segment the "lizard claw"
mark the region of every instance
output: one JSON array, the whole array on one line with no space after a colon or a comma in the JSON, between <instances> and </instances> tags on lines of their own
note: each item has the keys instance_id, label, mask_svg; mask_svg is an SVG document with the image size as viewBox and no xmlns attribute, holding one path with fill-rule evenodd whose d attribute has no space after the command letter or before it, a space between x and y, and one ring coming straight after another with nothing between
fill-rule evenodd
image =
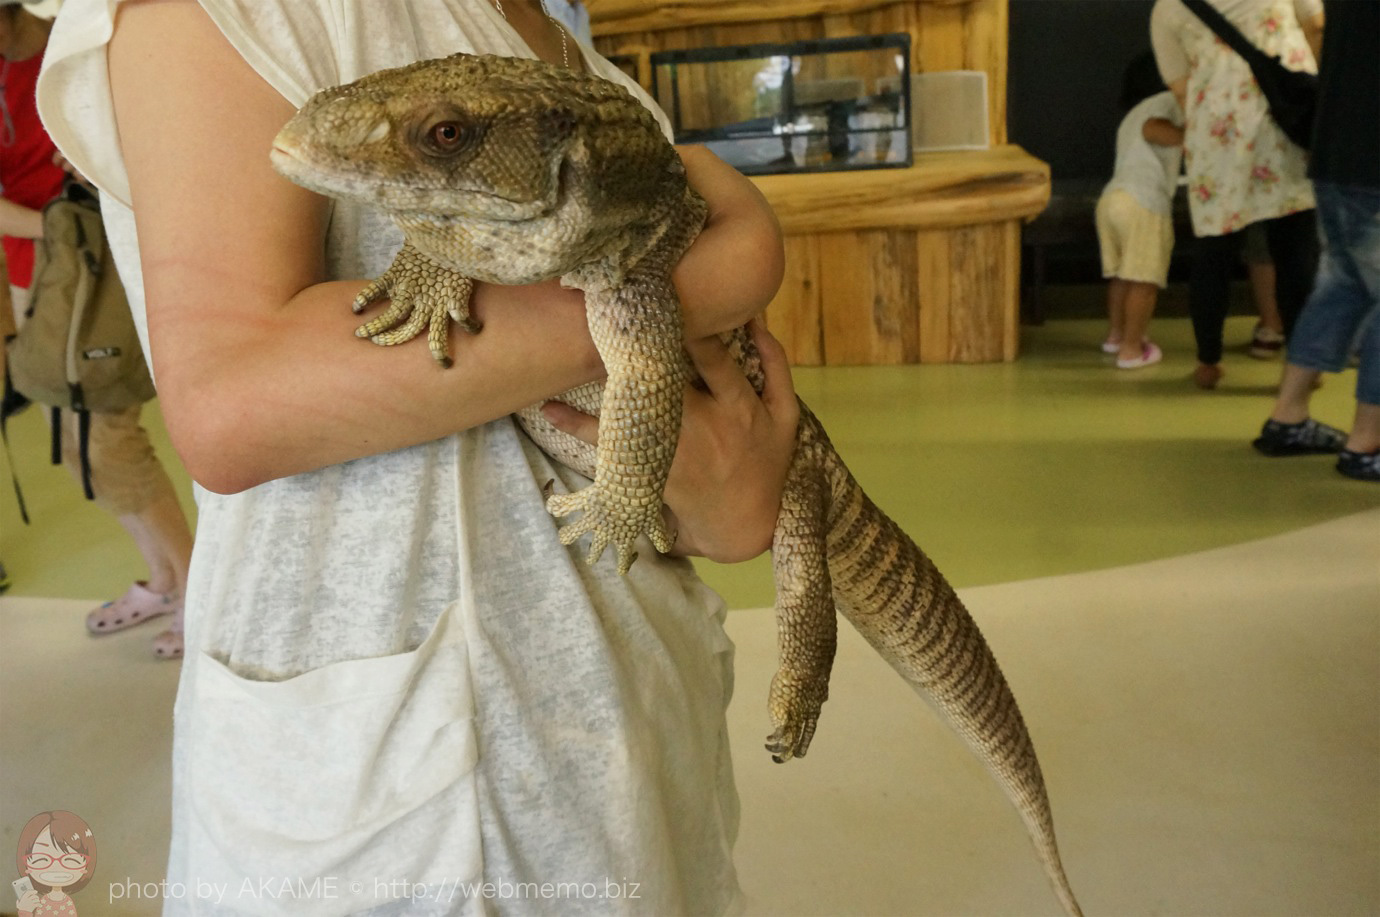
<instances>
[{"instance_id":1,"label":"lizard claw","mask_svg":"<svg viewBox=\"0 0 1380 917\"><path fill-rule=\"evenodd\" d=\"M352 301L351 308L355 315L362 314L368 306L387 296L389 287L381 276L369 282Z\"/></svg>"},{"instance_id":2,"label":"lizard claw","mask_svg":"<svg viewBox=\"0 0 1380 917\"><path fill-rule=\"evenodd\" d=\"M593 535L586 560L592 566L610 544L615 546L618 556L618 572L625 575L638 557L633 545L640 535L648 534L659 551L668 551L672 541L660 512L659 503L650 503L650 509L619 499L609 500L603 496L603 488L597 483L576 492L567 494L551 494L549 488L544 488L547 509L557 519L578 511L584 513L580 518L561 527L558 532L561 544L569 546L586 534Z\"/></svg>"},{"instance_id":3,"label":"lizard claw","mask_svg":"<svg viewBox=\"0 0 1380 917\"><path fill-rule=\"evenodd\" d=\"M473 283L470 279L431 260L405 244L389 268L365 287L355 298L351 307L356 314L362 313L368 306L385 298L392 299L389 307L380 315L357 328L354 334L383 346L391 346L409 341L426 329L429 349L436 362L445 368L453 364L448 351L448 322L454 322L468 332L477 333L482 325L470 315L469 306Z\"/></svg>"},{"instance_id":4,"label":"lizard claw","mask_svg":"<svg viewBox=\"0 0 1380 917\"><path fill-rule=\"evenodd\" d=\"M766 748L776 763L783 763L794 758L804 757L813 738L824 701L827 697L828 672L821 678L789 676L781 669L773 678L769 694L769 712L776 729L767 739Z\"/></svg>"}]
</instances>

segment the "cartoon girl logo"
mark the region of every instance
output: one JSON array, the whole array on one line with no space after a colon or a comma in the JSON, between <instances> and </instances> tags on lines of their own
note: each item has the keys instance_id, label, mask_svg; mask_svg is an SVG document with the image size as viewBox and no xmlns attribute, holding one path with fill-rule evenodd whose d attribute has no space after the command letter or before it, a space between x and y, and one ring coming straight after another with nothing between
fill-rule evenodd
<instances>
[{"instance_id":1,"label":"cartoon girl logo","mask_svg":"<svg viewBox=\"0 0 1380 917\"><path fill-rule=\"evenodd\" d=\"M77 911L70 896L85 887L91 879L96 863L96 845L91 829L82 818L68 811L42 812L30 819L20 834L17 852L17 865L21 878L14 882L19 917L76 917Z\"/></svg>"}]
</instances>

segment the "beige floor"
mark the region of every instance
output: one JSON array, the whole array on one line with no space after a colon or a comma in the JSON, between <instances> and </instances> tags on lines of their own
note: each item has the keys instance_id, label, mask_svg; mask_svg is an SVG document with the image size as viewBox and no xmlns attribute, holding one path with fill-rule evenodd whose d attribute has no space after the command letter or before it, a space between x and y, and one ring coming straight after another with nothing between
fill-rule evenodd
<instances>
[{"instance_id":1,"label":"beige floor","mask_svg":"<svg viewBox=\"0 0 1380 917\"><path fill-rule=\"evenodd\" d=\"M1069 874L1090 915L1336 915L1380 912L1380 509L1260 541L1122 568L962 590L1013 683L1041 753ZM771 616L766 611L738 611L728 624L738 647L738 692L730 716L744 816L737 858L751 914L1033 915L1058 913L1015 815L963 748L850 630L844 636L830 701L809 758L784 766L772 765L759 747L766 728L762 702L775 654ZM108 886L158 882L167 836L168 728L177 667L149 658L146 627L96 640L85 637L79 621L90 602L0 597L0 700L0 844L8 851L26 818L45 808L71 808L92 823L100 844L99 880L76 897L84 915L155 914L156 902L106 901Z\"/></svg>"}]
</instances>

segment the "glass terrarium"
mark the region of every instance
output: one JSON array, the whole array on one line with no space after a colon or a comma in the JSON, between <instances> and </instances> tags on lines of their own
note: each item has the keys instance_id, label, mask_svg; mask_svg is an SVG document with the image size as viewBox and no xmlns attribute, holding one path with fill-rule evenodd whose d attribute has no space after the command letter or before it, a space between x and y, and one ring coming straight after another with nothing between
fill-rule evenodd
<instances>
[{"instance_id":1,"label":"glass terrarium","mask_svg":"<svg viewBox=\"0 0 1380 917\"><path fill-rule=\"evenodd\" d=\"M658 52L651 55L652 95L671 119L677 143L703 143L744 174L827 171L884 167L902 167L911 165L909 34L894 34Z\"/></svg>"}]
</instances>

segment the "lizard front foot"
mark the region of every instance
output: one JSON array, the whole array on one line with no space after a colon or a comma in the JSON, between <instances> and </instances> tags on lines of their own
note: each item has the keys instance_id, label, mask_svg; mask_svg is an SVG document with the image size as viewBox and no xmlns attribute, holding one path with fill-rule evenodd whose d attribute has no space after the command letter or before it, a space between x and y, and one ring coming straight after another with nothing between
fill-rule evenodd
<instances>
[{"instance_id":1,"label":"lizard front foot","mask_svg":"<svg viewBox=\"0 0 1380 917\"><path fill-rule=\"evenodd\" d=\"M409 341L427 328L429 350L436 362L445 368L452 365L448 344L448 320L453 321L470 333L477 333L482 327L470 314L471 279L439 264L405 244L386 271L367 285L355 298L351 308L357 315L379 299L388 298L392 301L383 313L356 329L355 335L383 346L391 346Z\"/></svg>"},{"instance_id":2,"label":"lizard front foot","mask_svg":"<svg viewBox=\"0 0 1380 917\"><path fill-rule=\"evenodd\" d=\"M610 544L616 546L619 574L626 574L638 555L632 548L637 538L644 534L648 535L659 553L668 553L675 541L675 536L668 530L661 512L661 502L655 499L639 504L627 497L611 496L605 484L597 483L570 494L553 494L549 484L546 489L546 508L554 517L561 518L577 511L584 512L579 519L560 528L558 534L561 544L569 546L587 533L593 536L586 560L592 566Z\"/></svg>"},{"instance_id":3,"label":"lizard front foot","mask_svg":"<svg viewBox=\"0 0 1380 917\"><path fill-rule=\"evenodd\" d=\"M814 734L823 704L827 698L828 676L827 669L822 678L802 677L788 674L783 666L773 677L768 698L769 715L776 730L767 738L766 747L775 762L779 763L805 756Z\"/></svg>"}]
</instances>

